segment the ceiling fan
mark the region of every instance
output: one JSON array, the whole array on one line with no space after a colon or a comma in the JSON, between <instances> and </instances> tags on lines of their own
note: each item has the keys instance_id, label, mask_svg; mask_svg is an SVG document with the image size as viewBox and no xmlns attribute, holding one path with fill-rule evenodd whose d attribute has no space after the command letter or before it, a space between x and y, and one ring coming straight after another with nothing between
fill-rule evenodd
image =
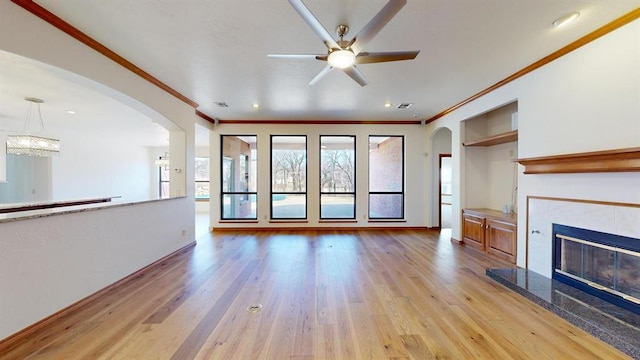
<instances>
[{"instance_id":1,"label":"ceiling fan","mask_svg":"<svg viewBox=\"0 0 640 360\"><path fill-rule=\"evenodd\" d=\"M350 28L346 25L337 25L336 32L340 40L336 41L311 12L300 0L289 0L290 3L303 19L322 40L328 49L327 54L268 54L269 57L292 58L310 58L327 62L326 66L308 83L313 86L334 68L339 68L355 81L363 87L369 83L356 65L364 64L408 60L414 59L420 51L374 52L366 52L362 50L400 10L408 2L404 0L391 0L349 41L343 39Z\"/></svg>"}]
</instances>

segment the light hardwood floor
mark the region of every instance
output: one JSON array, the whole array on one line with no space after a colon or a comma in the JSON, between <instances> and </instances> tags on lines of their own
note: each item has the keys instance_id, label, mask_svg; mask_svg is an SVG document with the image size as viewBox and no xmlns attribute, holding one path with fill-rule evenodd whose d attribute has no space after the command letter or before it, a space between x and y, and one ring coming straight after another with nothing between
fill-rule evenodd
<instances>
[{"instance_id":1,"label":"light hardwood floor","mask_svg":"<svg viewBox=\"0 0 640 360\"><path fill-rule=\"evenodd\" d=\"M626 356L549 312L487 278L484 270L489 267L506 267L510 265L470 249L458 246L436 232L412 230L380 231L301 231L221 232L202 236L195 247L188 248L152 267L43 330L37 336L0 354L1 359L408 359L621 359ZM262 304L261 312L249 313L246 309L252 304Z\"/></svg>"}]
</instances>

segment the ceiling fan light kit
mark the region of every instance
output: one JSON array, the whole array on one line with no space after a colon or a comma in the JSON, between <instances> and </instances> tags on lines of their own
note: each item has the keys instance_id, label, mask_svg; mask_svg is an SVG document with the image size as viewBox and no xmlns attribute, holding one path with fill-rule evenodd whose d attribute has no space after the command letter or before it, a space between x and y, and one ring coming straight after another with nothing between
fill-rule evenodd
<instances>
[{"instance_id":1,"label":"ceiling fan light kit","mask_svg":"<svg viewBox=\"0 0 640 360\"><path fill-rule=\"evenodd\" d=\"M348 50L335 50L330 53L327 60L329 65L335 68L344 69L354 65L356 61L356 56L352 51Z\"/></svg>"},{"instance_id":2,"label":"ceiling fan light kit","mask_svg":"<svg viewBox=\"0 0 640 360\"><path fill-rule=\"evenodd\" d=\"M342 24L337 26L336 30L339 40L336 41L305 5L299 0L289 0L290 3L307 24L321 39L327 48L327 54L308 55L284 54L268 54L269 57L298 58L310 58L320 61L326 61L327 65L308 83L313 86L334 68L340 69L360 85L365 86L369 83L355 64L364 64L408 60L415 59L420 51L380 52L363 52L364 48L401 9L406 4L408 0L390 0L349 42L343 39L349 30L349 26Z\"/></svg>"}]
</instances>

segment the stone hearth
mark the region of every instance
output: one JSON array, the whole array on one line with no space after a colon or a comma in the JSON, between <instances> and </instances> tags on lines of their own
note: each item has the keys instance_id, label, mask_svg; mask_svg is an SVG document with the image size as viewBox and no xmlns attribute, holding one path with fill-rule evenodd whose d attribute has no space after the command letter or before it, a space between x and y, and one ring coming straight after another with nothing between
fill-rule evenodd
<instances>
[{"instance_id":1,"label":"stone hearth","mask_svg":"<svg viewBox=\"0 0 640 360\"><path fill-rule=\"evenodd\" d=\"M487 276L564 319L594 336L636 359L640 359L640 315L634 313L624 309L558 281L546 277L532 271L520 268L510 269L490 269L486 271Z\"/></svg>"}]
</instances>

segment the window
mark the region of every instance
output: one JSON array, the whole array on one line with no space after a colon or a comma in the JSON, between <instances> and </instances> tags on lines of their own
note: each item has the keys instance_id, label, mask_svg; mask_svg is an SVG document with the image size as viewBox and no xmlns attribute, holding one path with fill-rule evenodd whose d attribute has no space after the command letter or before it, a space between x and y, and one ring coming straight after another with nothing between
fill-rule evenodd
<instances>
[{"instance_id":1,"label":"window","mask_svg":"<svg viewBox=\"0 0 640 360\"><path fill-rule=\"evenodd\" d=\"M271 135L271 219L306 219L306 183L307 161L306 140L306 136L277 136Z\"/></svg>"},{"instance_id":2,"label":"window","mask_svg":"<svg viewBox=\"0 0 640 360\"><path fill-rule=\"evenodd\" d=\"M355 219L355 136L320 136L320 219Z\"/></svg>"},{"instance_id":3,"label":"window","mask_svg":"<svg viewBox=\"0 0 640 360\"><path fill-rule=\"evenodd\" d=\"M162 199L169 198L170 194L170 168L168 164L159 166L159 197ZM161 158L160 156L159 161L168 161L166 156Z\"/></svg>"},{"instance_id":4,"label":"window","mask_svg":"<svg viewBox=\"0 0 640 360\"><path fill-rule=\"evenodd\" d=\"M369 136L369 218L374 219L400 219L404 218L404 136Z\"/></svg>"},{"instance_id":5,"label":"window","mask_svg":"<svg viewBox=\"0 0 640 360\"><path fill-rule=\"evenodd\" d=\"M210 196L209 187L209 157L195 157L195 197L196 201L209 200ZM170 166L168 153L165 153L165 155L160 157L156 162L159 166L159 197L162 199L170 197Z\"/></svg>"},{"instance_id":6,"label":"window","mask_svg":"<svg viewBox=\"0 0 640 360\"><path fill-rule=\"evenodd\" d=\"M221 138L221 168L222 179L221 184L221 204L222 208L221 215L221 219L226 220L257 219L257 167L256 169L257 161L257 136L248 136L222 135Z\"/></svg>"},{"instance_id":7,"label":"window","mask_svg":"<svg viewBox=\"0 0 640 360\"><path fill-rule=\"evenodd\" d=\"M209 183L209 157L195 157L195 197L196 201L209 200L210 196Z\"/></svg>"}]
</instances>

